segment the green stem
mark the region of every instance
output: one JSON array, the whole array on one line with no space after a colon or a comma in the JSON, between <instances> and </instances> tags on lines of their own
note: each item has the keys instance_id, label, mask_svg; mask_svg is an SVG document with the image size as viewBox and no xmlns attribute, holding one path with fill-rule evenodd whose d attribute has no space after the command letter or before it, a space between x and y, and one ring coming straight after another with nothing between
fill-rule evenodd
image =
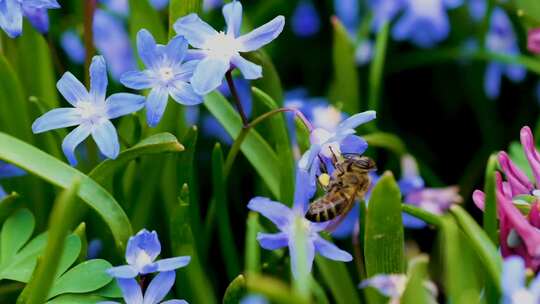
<instances>
[{"instance_id":1,"label":"green stem","mask_svg":"<svg viewBox=\"0 0 540 304\"><path fill-rule=\"evenodd\" d=\"M369 89L368 109L378 111L379 109L379 102L381 87L381 82L383 74L386 52L387 45L389 33L389 24L387 23L383 25L382 29L377 36L375 49L376 51L374 59L370 70L369 79L370 91Z\"/></svg>"},{"instance_id":2,"label":"green stem","mask_svg":"<svg viewBox=\"0 0 540 304\"><path fill-rule=\"evenodd\" d=\"M402 204L402 211L408 214L418 218L424 221L429 224L440 228L442 221L441 217L435 214L426 211L420 208L412 206L413 205L407 204Z\"/></svg>"},{"instance_id":3,"label":"green stem","mask_svg":"<svg viewBox=\"0 0 540 304\"><path fill-rule=\"evenodd\" d=\"M244 128L246 128L249 123L241 102L235 85L232 76L232 72L230 69L226 74L226 80L227 82L232 96L242 120Z\"/></svg>"}]
</instances>

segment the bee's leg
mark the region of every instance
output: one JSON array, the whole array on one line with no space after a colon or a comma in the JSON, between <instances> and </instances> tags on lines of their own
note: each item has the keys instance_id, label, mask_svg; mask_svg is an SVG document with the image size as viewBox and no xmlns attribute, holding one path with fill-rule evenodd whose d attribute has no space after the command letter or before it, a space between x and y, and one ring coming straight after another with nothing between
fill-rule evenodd
<instances>
[{"instance_id":1,"label":"bee's leg","mask_svg":"<svg viewBox=\"0 0 540 304\"><path fill-rule=\"evenodd\" d=\"M334 165L334 166L338 163L338 159L337 156L333 150L332 147L328 146L330 147L328 147L332 155L332 161Z\"/></svg>"},{"instance_id":2,"label":"bee's leg","mask_svg":"<svg viewBox=\"0 0 540 304\"><path fill-rule=\"evenodd\" d=\"M327 173L328 175L328 171L329 172L325 162L324 161L322 157L318 154L317 157L318 157L321 164L321 168L323 173Z\"/></svg>"}]
</instances>

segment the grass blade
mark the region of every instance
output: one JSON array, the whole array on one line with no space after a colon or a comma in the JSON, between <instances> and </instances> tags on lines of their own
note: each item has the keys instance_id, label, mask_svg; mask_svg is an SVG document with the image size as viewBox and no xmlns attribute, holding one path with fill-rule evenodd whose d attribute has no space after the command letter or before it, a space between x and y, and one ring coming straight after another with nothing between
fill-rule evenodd
<instances>
[{"instance_id":1,"label":"grass blade","mask_svg":"<svg viewBox=\"0 0 540 304\"><path fill-rule=\"evenodd\" d=\"M376 42L375 47L375 53L371 67L369 77L369 89L368 110L372 110L379 111L379 101L381 93L381 84L383 75L385 59L390 27L389 23L386 23L377 34Z\"/></svg>"}]
</instances>

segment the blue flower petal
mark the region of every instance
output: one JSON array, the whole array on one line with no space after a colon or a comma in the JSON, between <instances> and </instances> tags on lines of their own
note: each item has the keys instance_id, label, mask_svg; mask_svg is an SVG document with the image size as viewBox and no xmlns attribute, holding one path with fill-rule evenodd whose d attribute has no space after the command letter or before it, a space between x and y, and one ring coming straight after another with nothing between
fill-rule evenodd
<instances>
[{"instance_id":1,"label":"blue flower petal","mask_svg":"<svg viewBox=\"0 0 540 304\"><path fill-rule=\"evenodd\" d=\"M306 272L311 273L313 263L315 255L315 250L314 243L308 238L304 244L305 248L304 247L305 255L305 265L302 266L308 271ZM293 276L297 277L298 273L298 267L299 267L297 259L298 253L296 243L296 239L290 238L288 243L290 256L291 269Z\"/></svg>"},{"instance_id":2,"label":"blue flower petal","mask_svg":"<svg viewBox=\"0 0 540 304\"><path fill-rule=\"evenodd\" d=\"M167 272L162 272L157 275L150 283L145 293L144 298L144 302L141 304L156 304L160 302L169 292L173 285L175 280L175 271L165 271Z\"/></svg>"},{"instance_id":3,"label":"blue flower petal","mask_svg":"<svg viewBox=\"0 0 540 304\"><path fill-rule=\"evenodd\" d=\"M312 182L312 178L309 172L305 170L301 169L297 169L296 176L295 186L294 201L294 209L298 210L302 213L306 212L309 201L316 191L316 185Z\"/></svg>"},{"instance_id":4,"label":"blue flower petal","mask_svg":"<svg viewBox=\"0 0 540 304\"><path fill-rule=\"evenodd\" d=\"M457 8L458 7L462 5L464 1L462 0L443 0L444 5L448 8L451 9Z\"/></svg>"},{"instance_id":5,"label":"blue flower petal","mask_svg":"<svg viewBox=\"0 0 540 304\"><path fill-rule=\"evenodd\" d=\"M140 90L147 89L153 86L155 81L150 74L146 71L130 71L125 73L121 75L120 81L123 85L129 88L136 90Z\"/></svg>"},{"instance_id":6,"label":"blue flower petal","mask_svg":"<svg viewBox=\"0 0 540 304\"><path fill-rule=\"evenodd\" d=\"M155 264L157 264L157 270L161 272L166 271L171 271L179 268L184 267L189 264L191 260L191 256L180 256L182 257L177 257L164 259L156 261Z\"/></svg>"},{"instance_id":7,"label":"blue flower petal","mask_svg":"<svg viewBox=\"0 0 540 304\"><path fill-rule=\"evenodd\" d=\"M32 128L33 133L37 134L40 133L55 129L69 127L77 125L81 123L81 116L76 108L58 108L50 111L46 113L34 121Z\"/></svg>"},{"instance_id":8,"label":"blue flower petal","mask_svg":"<svg viewBox=\"0 0 540 304\"><path fill-rule=\"evenodd\" d=\"M319 254L329 259L337 261L347 262L352 261L353 257L347 252L340 249L336 246L330 242L324 239L319 236L317 236L314 241L315 249Z\"/></svg>"},{"instance_id":9,"label":"blue flower petal","mask_svg":"<svg viewBox=\"0 0 540 304\"><path fill-rule=\"evenodd\" d=\"M331 234L333 238L344 239L352 236L355 226L359 221L359 203L355 203L354 207L350 211L339 225ZM362 203L364 202L359 202Z\"/></svg>"},{"instance_id":10,"label":"blue flower petal","mask_svg":"<svg viewBox=\"0 0 540 304\"><path fill-rule=\"evenodd\" d=\"M112 95L108 97L106 101L107 107L107 114L110 120L112 119L136 112L140 110L144 107L145 103L145 97L139 95L127 93L118 93Z\"/></svg>"},{"instance_id":11,"label":"blue flower petal","mask_svg":"<svg viewBox=\"0 0 540 304\"><path fill-rule=\"evenodd\" d=\"M117 279L118 286L119 286L122 292L125 302L130 304L133 303L143 303L143 297L142 293L141 288L138 283L135 279Z\"/></svg>"},{"instance_id":12,"label":"blue flower petal","mask_svg":"<svg viewBox=\"0 0 540 304\"><path fill-rule=\"evenodd\" d=\"M6 33L10 38L14 38L18 36L22 33L23 19L22 21L23 14L21 4L16 0L5 0L0 2L0 26Z\"/></svg>"},{"instance_id":13,"label":"blue flower petal","mask_svg":"<svg viewBox=\"0 0 540 304\"><path fill-rule=\"evenodd\" d=\"M76 106L78 102L84 101L89 102L91 99L90 95L84 85L70 72L66 72L57 83L57 88L62 95L68 102L74 106Z\"/></svg>"},{"instance_id":14,"label":"blue flower petal","mask_svg":"<svg viewBox=\"0 0 540 304\"><path fill-rule=\"evenodd\" d=\"M107 274L108 274L113 277L127 279L136 277L138 275L138 271L133 267L129 265L124 265L120 266L107 269Z\"/></svg>"},{"instance_id":15,"label":"blue flower petal","mask_svg":"<svg viewBox=\"0 0 540 304\"><path fill-rule=\"evenodd\" d=\"M191 79L191 83L195 92L200 95L205 95L209 93L218 87L219 87L222 82L224 76L231 64L227 61L219 58L205 58L200 62L195 70L192 78Z\"/></svg>"},{"instance_id":16,"label":"blue flower petal","mask_svg":"<svg viewBox=\"0 0 540 304\"><path fill-rule=\"evenodd\" d=\"M283 232L279 232L281 233L268 234L270 233L258 233L257 235L257 239L261 247L268 250L274 250L288 246L288 237L287 233Z\"/></svg>"},{"instance_id":17,"label":"blue flower petal","mask_svg":"<svg viewBox=\"0 0 540 304\"><path fill-rule=\"evenodd\" d=\"M18 167L11 164L0 161L0 179L15 177L22 176L26 174L26 172Z\"/></svg>"},{"instance_id":18,"label":"blue flower petal","mask_svg":"<svg viewBox=\"0 0 540 304\"><path fill-rule=\"evenodd\" d=\"M119 154L120 146L118 140L118 136L115 127L108 119L99 125L94 127L92 131L92 136L102 154L111 159L115 159Z\"/></svg>"},{"instance_id":19,"label":"blue flower petal","mask_svg":"<svg viewBox=\"0 0 540 304\"><path fill-rule=\"evenodd\" d=\"M186 39L184 37L180 36L176 36L169 42L165 48L165 53L169 61L174 63L179 64L183 61L187 53L188 47L188 43Z\"/></svg>"},{"instance_id":20,"label":"blue flower petal","mask_svg":"<svg viewBox=\"0 0 540 304\"><path fill-rule=\"evenodd\" d=\"M48 13L46 9L42 8L37 8L28 6L23 4L23 10L24 16L26 16L28 20L36 30L43 34L47 33L49 29L49 22Z\"/></svg>"},{"instance_id":21,"label":"blue flower petal","mask_svg":"<svg viewBox=\"0 0 540 304\"><path fill-rule=\"evenodd\" d=\"M7 196L7 194L1 185L0 186L0 200Z\"/></svg>"},{"instance_id":22,"label":"blue flower petal","mask_svg":"<svg viewBox=\"0 0 540 304\"><path fill-rule=\"evenodd\" d=\"M190 106L199 104L203 102L202 96L196 94L191 85L185 82L181 81L176 81L173 86L169 87L169 92L172 98L177 102L181 104Z\"/></svg>"},{"instance_id":23,"label":"blue flower petal","mask_svg":"<svg viewBox=\"0 0 540 304\"><path fill-rule=\"evenodd\" d=\"M93 102L101 102L105 100L108 81L106 65L105 60L103 56L94 56L91 63L90 68L90 81L91 79L90 88L90 93L93 97Z\"/></svg>"},{"instance_id":24,"label":"blue flower petal","mask_svg":"<svg viewBox=\"0 0 540 304\"><path fill-rule=\"evenodd\" d=\"M84 63L86 51L80 37L74 32L74 31L70 30L63 33L61 37L60 43L64 52L68 55L69 59L75 63L82 64Z\"/></svg>"},{"instance_id":25,"label":"blue flower petal","mask_svg":"<svg viewBox=\"0 0 540 304\"><path fill-rule=\"evenodd\" d=\"M49 9L60 8L60 7L59 3L55 0L24 0L24 5L37 8L45 8Z\"/></svg>"},{"instance_id":26,"label":"blue flower petal","mask_svg":"<svg viewBox=\"0 0 540 304\"><path fill-rule=\"evenodd\" d=\"M193 47L199 48L203 48L206 41L218 33L212 27L205 22L200 19L198 15L194 13L181 18L174 23L174 28L178 35L184 36Z\"/></svg>"},{"instance_id":27,"label":"blue flower petal","mask_svg":"<svg viewBox=\"0 0 540 304\"><path fill-rule=\"evenodd\" d=\"M174 299L172 300L168 300L161 303L162 304L188 304L188 302L184 300L178 300Z\"/></svg>"},{"instance_id":28,"label":"blue flower petal","mask_svg":"<svg viewBox=\"0 0 540 304\"><path fill-rule=\"evenodd\" d=\"M367 149L368 147L368 143L362 138L358 136L354 135L349 135L343 139L340 145L340 149L342 154L360 154L364 153Z\"/></svg>"},{"instance_id":29,"label":"blue flower petal","mask_svg":"<svg viewBox=\"0 0 540 304\"><path fill-rule=\"evenodd\" d=\"M285 24L285 18L282 16L278 16L269 22L253 30L249 33L241 36L238 39L242 46L239 51L244 52L248 52L256 50L260 48L269 43L279 36L283 29Z\"/></svg>"},{"instance_id":30,"label":"blue flower petal","mask_svg":"<svg viewBox=\"0 0 540 304\"><path fill-rule=\"evenodd\" d=\"M386 23L391 21L407 3L403 0L369 0L369 6L373 13L373 17L372 26L374 32L379 32L382 26Z\"/></svg>"},{"instance_id":31,"label":"blue flower petal","mask_svg":"<svg viewBox=\"0 0 540 304\"><path fill-rule=\"evenodd\" d=\"M157 87L153 88L147 98L146 106L146 110L147 122L150 127L154 127L158 124L162 117L166 108L168 100L168 91L166 87Z\"/></svg>"},{"instance_id":32,"label":"blue flower petal","mask_svg":"<svg viewBox=\"0 0 540 304\"><path fill-rule=\"evenodd\" d=\"M520 82L524 80L526 76L526 70L523 66L519 65L508 65L506 68L506 74L510 80L511 79L514 82Z\"/></svg>"},{"instance_id":33,"label":"blue flower petal","mask_svg":"<svg viewBox=\"0 0 540 304\"><path fill-rule=\"evenodd\" d=\"M262 215L267 218L274 223L277 227L281 228L286 227L289 223L289 219L292 212L288 207L278 202L272 201L270 199L263 197L256 197L251 199L247 207L251 210L258 212Z\"/></svg>"},{"instance_id":34,"label":"blue flower petal","mask_svg":"<svg viewBox=\"0 0 540 304\"><path fill-rule=\"evenodd\" d=\"M193 61L188 61L184 63L179 65L175 71L175 80L180 80L185 82L189 82L194 72L198 65L199 61L195 60L191 60Z\"/></svg>"},{"instance_id":35,"label":"blue flower petal","mask_svg":"<svg viewBox=\"0 0 540 304\"><path fill-rule=\"evenodd\" d=\"M540 299L540 275L537 275L535 279L530 283L529 288L530 292L533 294L536 299Z\"/></svg>"},{"instance_id":36,"label":"blue flower petal","mask_svg":"<svg viewBox=\"0 0 540 304\"><path fill-rule=\"evenodd\" d=\"M75 155L75 151L76 147L90 135L91 131L91 126L87 125L80 125L68 134L64 139L62 145L62 149L66 157L71 165L74 166L78 163Z\"/></svg>"},{"instance_id":37,"label":"blue flower petal","mask_svg":"<svg viewBox=\"0 0 540 304\"><path fill-rule=\"evenodd\" d=\"M138 32L137 37L137 45L138 53L141 59L146 67L153 67L156 61L157 57L157 45L155 40L151 33L147 29L143 29Z\"/></svg>"},{"instance_id":38,"label":"blue flower petal","mask_svg":"<svg viewBox=\"0 0 540 304\"><path fill-rule=\"evenodd\" d=\"M517 256L512 256L507 258L506 258L503 264L502 277L502 287L505 294L512 294L513 292L525 287L525 266L524 262L522 258Z\"/></svg>"},{"instance_id":39,"label":"blue flower petal","mask_svg":"<svg viewBox=\"0 0 540 304\"><path fill-rule=\"evenodd\" d=\"M502 66L498 63L490 63L487 67L485 74L484 84L484 88L487 96L491 99L498 97L500 93L500 89L502 73Z\"/></svg>"},{"instance_id":40,"label":"blue flower petal","mask_svg":"<svg viewBox=\"0 0 540 304\"><path fill-rule=\"evenodd\" d=\"M342 122L338 125L338 129L352 129L356 128L361 125L371 121L375 119L376 117L376 112L374 111L364 111L366 112L359 113L352 116L348 118Z\"/></svg>"},{"instance_id":41,"label":"blue flower petal","mask_svg":"<svg viewBox=\"0 0 540 304\"><path fill-rule=\"evenodd\" d=\"M298 4L293 14L292 19L292 29L294 33L298 36L303 37L307 37L311 36L315 34L319 31L320 27L320 22L319 17L315 8L311 0L301 0Z\"/></svg>"},{"instance_id":42,"label":"blue flower petal","mask_svg":"<svg viewBox=\"0 0 540 304\"><path fill-rule=\"evenodd\" d=\"M166 8L169 2L169 0L150 0L151 5L156 9L158 10L162 10L162 9Z\"/></svg>"},{"instance_id":43,"label":"blue flower petal","mask_svg":"<svg viewBox=\"0 0 540 304\"><path fill-rule=\"evenodd\" d=\"M157 232L154 231L150 232L145 229L143 229L136 234L136 235L129 238L126 250L126 261L131 265L135 264L138 256L142 251L149 256L152 261L160 254L161 250L161 245L158 238Z\"/></svg>"},{"instance_id":44,"label":"blue flower petal","mask_svg":"<svg viewBox=\"0 0 540 304\"><path fill-rule=\"evenodd\" d=\"M238 55L234 55L231 59L231 63L241 71L245 79L257 79L262 77L262 67L247 60L242 57L243 56Z\"/></svg>"},{"instance_id":45,"label":"blue flower petal","mask_svg":"<svg viewBox=\"0 0 540 304\"><path fill-rule=\"evenodd\" d=\"M239 37L242 23L242 9L243 11L242 4L238 1L234 1L223 6L222 12L224 16L227 27L227 33L228 35L232 34L235 37Z\"/></svg>"},{"instance_id":46,"label":"blue flower petal","mask_svg":"<svg viewBox=\"0 0 540 304\"><path fill-rule=\"evenodd\" d=\"M359 0L334 0L334 7L336 15L341 21L350 34L354 35L359 23L359 17L360 13L359 8Z\"/></svg>"},{"instance_id":47,"label":"blue flower petal","mask_svg":"<svg viewBox=\"0 0 540 304\"><path fill-rule=\"evenodd\" d=\"M406 213L402 213L402 218L403 226L410 229L421 229L427 226L427 225L424 221Z\"/></svg>"}]
</instances>

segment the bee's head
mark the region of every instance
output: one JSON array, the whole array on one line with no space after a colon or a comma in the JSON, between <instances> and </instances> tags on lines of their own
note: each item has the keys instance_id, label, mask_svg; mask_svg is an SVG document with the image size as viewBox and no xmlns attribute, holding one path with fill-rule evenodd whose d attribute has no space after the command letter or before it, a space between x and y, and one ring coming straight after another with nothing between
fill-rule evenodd
<instances>
[{"instance_id":1,"label":"bee's head","mask_svg":"<svg viewBox=\"0 0 540 304\"><path fill-rule=\"evenodd\" d=\"M345 158L353 161L354 165L358 168L369 172L371 171L375 171L377 168L375 161L370 158L369 157L356 154L348 154L343 156L345 157Z\"/></svg>"}]
</instances>

